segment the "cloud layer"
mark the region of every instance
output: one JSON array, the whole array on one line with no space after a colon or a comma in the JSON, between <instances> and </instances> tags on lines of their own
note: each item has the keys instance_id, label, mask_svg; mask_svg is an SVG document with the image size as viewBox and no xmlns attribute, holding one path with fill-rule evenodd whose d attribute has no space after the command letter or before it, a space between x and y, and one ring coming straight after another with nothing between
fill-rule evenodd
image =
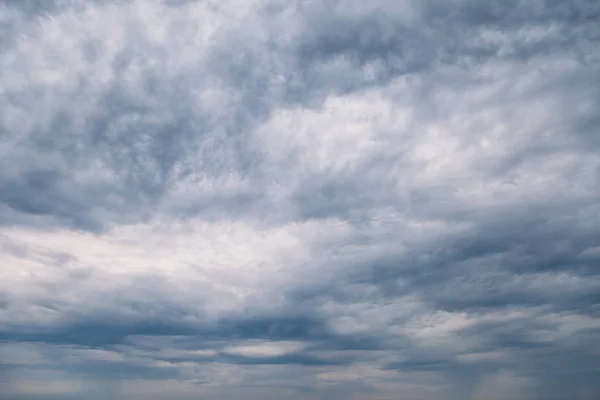
<instances>
[{"instance_id":1,"label":"cloud layer","mask_svg":"<svg viewBox=\"0 0 600 400\"><path fill-rule=\"evenodd\" d=\"M600 367L600 117L600 4L595 1L435 1L390 0L56 1L4 1L0 9L0 397L8 399L239 399L424 399L595 399L600 393L597 377Z\"/></svg>"}]
</instances>

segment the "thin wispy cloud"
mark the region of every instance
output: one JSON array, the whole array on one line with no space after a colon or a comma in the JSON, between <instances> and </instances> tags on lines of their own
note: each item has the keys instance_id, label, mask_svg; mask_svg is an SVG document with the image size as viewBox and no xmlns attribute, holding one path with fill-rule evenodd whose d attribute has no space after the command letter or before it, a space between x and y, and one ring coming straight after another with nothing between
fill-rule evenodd
<instances>
[{"instance_id":1,"label":"thin wispy cloud","mask_svg":"<svg viewBox=\"0 0 600 400\"><path fill-rule=\"evenodd\" d=\"M266 0L6 1L0 4L0 398L7 399L265 399L522 399L586 400L598 397L600 358L600 131L600 3L592 0L552 1Z\"/></svg>"}]
</instances>

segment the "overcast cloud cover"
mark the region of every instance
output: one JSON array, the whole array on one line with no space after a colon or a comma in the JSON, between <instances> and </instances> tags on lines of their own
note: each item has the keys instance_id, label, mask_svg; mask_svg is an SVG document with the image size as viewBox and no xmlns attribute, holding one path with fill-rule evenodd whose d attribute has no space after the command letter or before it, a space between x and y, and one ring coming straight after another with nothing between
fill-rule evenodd
<instances>
[{"instance_id":1,"label":"overcast cloud cover","mask_svg":"<svg viewBox=\"0 0 600 400\"><path fill-rule=\"evenodd\" d=\"M431 400L590 400L600 398L600 2L596 0L79 0L4 0L0 2L0 400L62 399Z\"/></svg>"}]
</instances>

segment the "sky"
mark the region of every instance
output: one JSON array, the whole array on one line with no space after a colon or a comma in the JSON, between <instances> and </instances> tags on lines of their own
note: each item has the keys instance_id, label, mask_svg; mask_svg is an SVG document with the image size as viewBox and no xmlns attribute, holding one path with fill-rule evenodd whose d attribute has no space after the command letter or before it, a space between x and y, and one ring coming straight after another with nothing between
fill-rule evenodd
<instances>
[{"instance_id":1,"label":"sky","mask_svg":"<svg viewBox=\"0 0 600 400\"><path fill-rule=\"evenodd\" d=\"M600 20L600 1L590 0L4 0L0 2L0 400L193 400L592 400L600 398Z\"/></svg>"}]
</instances>

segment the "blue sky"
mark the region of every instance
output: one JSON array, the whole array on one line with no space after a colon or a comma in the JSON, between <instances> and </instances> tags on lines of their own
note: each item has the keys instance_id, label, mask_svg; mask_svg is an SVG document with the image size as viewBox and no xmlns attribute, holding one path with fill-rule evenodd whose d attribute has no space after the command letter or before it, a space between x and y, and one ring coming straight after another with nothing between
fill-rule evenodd
<instances>
[{"instance_id":1,"label":"blue sky","mask_svg":"<svg viewBox=\"0 0 600 400\"><path fill-rule=\"evenodd\" d=\"M600 3L594 0L448 0L256 0L4 1L0 5L0 398L8 400L92 399L399 400L461 399L480 400L593 400L600 396L600 48Z\"/></svg>"}]
</instances>

